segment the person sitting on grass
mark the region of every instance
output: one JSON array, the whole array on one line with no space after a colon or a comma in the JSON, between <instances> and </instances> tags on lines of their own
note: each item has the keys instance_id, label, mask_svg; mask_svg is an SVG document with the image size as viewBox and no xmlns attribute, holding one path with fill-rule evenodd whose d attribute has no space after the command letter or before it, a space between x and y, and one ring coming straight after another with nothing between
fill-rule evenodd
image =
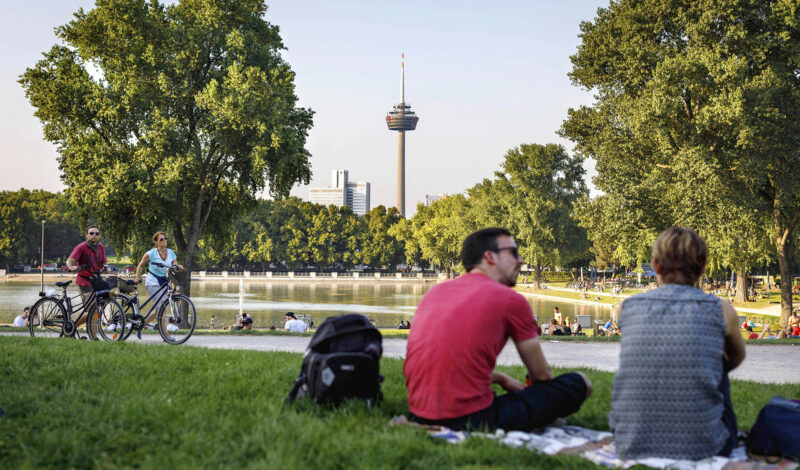
<instances>
[{"instance_id":1,"label":"person sitting on grass","mask_svg":"<svg viewBox=\"0 0 800 470\"><path fill-rule=\"evenodd\" d=\"M564 335L564 334L555 318L551 319L548 325L545 333L548 335L555 335L559 336Z\"/></svg>"},{"instance_id":2,"label":"person sitting on grass","mask_svg":"<svg viewBox=\"0 0 800 470\"><path fill-rule=\"evenodd\" d=\"M661 287L626 299L617 314L617 320L622 331L619 368L613 383L609 424L613 431L617 455L623 459L655 457L690 460L700 460L716 455L727 456L736 445L738 428L730 397L728 373L744 360L745 350L736 312L730 303L696 289L694 285L704 272L708 253L704 240L695 232L686 228L674 227L661 232L652 247L652 264ZM676 334L675 325L694 325Z\"/></svg>"},{"instance_id":3,"label":"person sitting on grass","mask_svg":"<svg viewBox=\"0 0 800 470\"><path fill-rule=\"evenodd\" d=\"M251 330L253 321L246 313L242 313L241 317L237 321L237 325L235 329L238 330Z\"/></svg>"},{"instance_id":4,"label":"person sitting on grass","mask_svg":"<svg viewBox=\"0 0 800 470\"><path fill-rule=\"evenodd\" d=\"M791 330L791 336L800 336L800 316L798 316L797 310L794 310L788 320L788 325Z\"/></svg>"},{"instance_id":5,"label":"person sitting on grass","mask_svg":"<svg viewBox=\"0 0 800 470\"><path fill-rule=\"evenodd\" d=\"M29 326L29 323L28 316L29 318L30 306L25 306L21 314L14 319L13 324L14 327L25 327Z\"/></svg>"},{"instance_id":6,"label":"person sitting on grass","mask_svg":"<svg viewBox=\"0 0 800 470\"><path fill-rule=\"evenodd\" d=\"M290 332L303 333L306 331L307 325L302 321L298 320L293 312L288 312L285 316L285 320L284 330Z\"/></svg>"},{"instance_id":7,"label":"person sitting on grass","mask_svg":"<svg viewBox=\"0 0 800 470\"><path fill-rule=\"evenodd\" d=\"M536 333L537 324L530 305L524 297L512 289L523 263L516 244L508 231L500 228L488 228L472 233L463 242L461 258L466 274L433 287L422 298L416 311L414 326L409 333L406 358L403 368L406 382L410 420L425 424L439 424L455 429L498 429L531 431L577 411L592 392L592 383L582 373L569 373L553 378ZM493 370L498 356L511 337L531 380L530 387L504 373ZM495 397L491 384L497 384L508 393Z\"/></svg>"},{"instance_id":8,"label":"person sitting on grass","mask_svg":"<svg viewBox=\"0 0 800 470\"><path fill-rule=\"evenodd\" d=\"M242 325L241 329L244 330L252 330L253 326L253 320L251 316L249 316L245 313L243 313Z\"/></svg>"}]
</instances>

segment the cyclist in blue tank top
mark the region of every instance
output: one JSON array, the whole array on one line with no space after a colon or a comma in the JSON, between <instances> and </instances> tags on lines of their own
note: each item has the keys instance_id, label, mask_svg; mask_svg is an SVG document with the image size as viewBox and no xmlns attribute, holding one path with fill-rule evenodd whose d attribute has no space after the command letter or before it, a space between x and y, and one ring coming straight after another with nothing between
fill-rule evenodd
<instances>
[{"instance_id":1,"label":"cyclist in blue tank top","mask_svg":"<svg viewBox=\"0 0 800 470\"><path fill-rule=\"evenodd\" d=\"M165 284L169 281L167 277L167 268L159 266L156 263L168 266L177 266L182 271L183 267L177 263L177 257L173 250L167 248L167 235L163 232L156 232L152 238L155 247L144 254L136 269L136 282L141 284L142 276L142 271L145 265L148 264L148 270L145 281L145 286L148 292L151 297ZM167 298L165 296L157 302L151 314L144 321L148 323L155 317L159 308L157 307Z\"/></svg>"}]
</instances>

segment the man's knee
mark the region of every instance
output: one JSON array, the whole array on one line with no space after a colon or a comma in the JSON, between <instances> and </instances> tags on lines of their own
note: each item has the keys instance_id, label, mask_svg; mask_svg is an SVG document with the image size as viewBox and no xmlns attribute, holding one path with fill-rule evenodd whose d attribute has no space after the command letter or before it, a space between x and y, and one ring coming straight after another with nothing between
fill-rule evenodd
<instances>
[{"instance_id":1,"label":"man's knee","mask_svg":"<svg viewBox=\"0 0 800 470\"><path fill-rule=\"evenodd\" d=\"M583 380L585 384L586 388L586 393L585 398L587 398L588 399L591 395L593 391L593 385L590 379L584 374L580 372L576 372Z\"/></svg>"}]
</instances>

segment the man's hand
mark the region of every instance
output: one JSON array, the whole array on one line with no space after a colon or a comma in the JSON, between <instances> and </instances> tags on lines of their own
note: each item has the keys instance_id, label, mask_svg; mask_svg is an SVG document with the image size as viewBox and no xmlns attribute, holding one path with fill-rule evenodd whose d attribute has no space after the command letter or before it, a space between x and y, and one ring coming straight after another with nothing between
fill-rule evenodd
<instances>
[{"instance_id":1,"label":"man's hand","mask_svg":"<svg viewBox=\"0 0 800 470\"><path fill-rule=\"evenodd\" d=\"M525 385L519 381L502 372L493 371L491 375L491 379L492 383L497 384L507 392L517 392L523 390L525 387Z\"/></svg>"}]
</instances>

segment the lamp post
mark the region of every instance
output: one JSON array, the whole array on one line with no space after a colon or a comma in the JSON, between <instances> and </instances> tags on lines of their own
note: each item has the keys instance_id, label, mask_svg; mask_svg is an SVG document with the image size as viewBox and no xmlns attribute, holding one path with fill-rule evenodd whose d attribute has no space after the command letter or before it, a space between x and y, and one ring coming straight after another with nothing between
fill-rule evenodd
<instances>
[{"instance_id":1,"label":"lamp post","mask_svg":"<svg viewBox=\"0 0 800 470\"><path fill-rule=\"evenodd\" d=\"M43 260L44 256L44 229L46 220L41 220L42 227L41 244L40 263L41 285L41 291L44 292L44 264Z\"/></svg>"}]
</instances>

